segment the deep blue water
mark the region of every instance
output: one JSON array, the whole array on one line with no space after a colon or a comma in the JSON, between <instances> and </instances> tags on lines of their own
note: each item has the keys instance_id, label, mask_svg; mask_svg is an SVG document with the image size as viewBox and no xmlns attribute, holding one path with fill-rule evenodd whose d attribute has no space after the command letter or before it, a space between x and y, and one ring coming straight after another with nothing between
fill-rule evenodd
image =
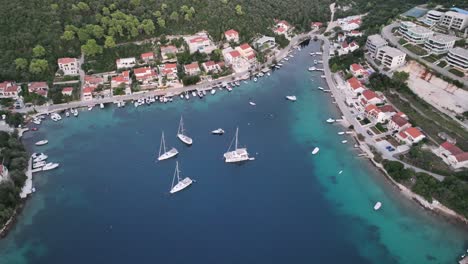
<instances>
[{"instance_id":1,"label":"deep blue water","mask_svg":"<svg viewBox=\"0 0 468 264\"><path fill-rule=\"evenodd\" d=\"M230 93L220 91L203 99L177 100L173 103L122 109L108 107L104 110L83 111L78 118L65 118L59 123L45 122L38 133L25 134L24 140L35 150L47 152L51 161L61 162L61 167L57 170L35 175L34 181L37 191L29 201L16 226L6 239L0 241L0 263L330 263L453 263L467 246L467 232L423 211L415 204L402 198L366 160L358 158L351 144L341 144L342 137L336 134L343 128L323 122L330 116L337 117L338 113L328 94L320 93L315 87L325 85L318 74L306 72L312 58L307 53L319 49L317 42L299 53L282 69L256 83L244 84ZM225 164L221 156L228 148L238 125L240 145L245 145L256 160L240 165ZM197 180L190 188L174 195L169 195L176 159L180 163L181 174ZM178 158L155 163L162 129L166 132L166 144L179 150ZM175 136L181 114L188 133L195 140L192 147L185 147ZM222 136L210 136L210 131L220 126L228 132ZM39 149L31 145L41 138L48 138L49 144ZM287 102L283 97L290 94L298 95L297 103ZM375 213L372 208L376 201L383 201L383 208ZM317 145L322 149L315 157L309 153ZM248 105L249 100L257 102L255 107Z\"/></svg>"}]
</instances>

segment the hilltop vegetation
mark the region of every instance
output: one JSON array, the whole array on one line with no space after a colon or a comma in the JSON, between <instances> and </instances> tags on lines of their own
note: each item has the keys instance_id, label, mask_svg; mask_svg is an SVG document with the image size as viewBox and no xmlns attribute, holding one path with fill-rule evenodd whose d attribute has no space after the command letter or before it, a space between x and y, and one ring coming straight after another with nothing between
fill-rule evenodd
<instances>
[{"instance_id":1,"label":"hilltop vegetation","mask_svg":"<svg viewBox=\"0 0 468 264\"><path fill-rule=\"evenodd\" d=\"M184 34L205 30L216 40L221 39L224 31L233 28L240 32L243 41L249 40L258 33L271 35L271 27L275 18L287 20L299 30L307 30L311 21L326 21L330 17L328 6L332 0L170 0L81 0L65 0L61 1L43 0L13 1L0 0L1 9L0 14L0 53L0 80L50 80L57 68L56 58L68 56L78 56L81 50L89 57L102 53L106 48L112 48L119 43L163 35Z\"/></svg>"}]
</instances>

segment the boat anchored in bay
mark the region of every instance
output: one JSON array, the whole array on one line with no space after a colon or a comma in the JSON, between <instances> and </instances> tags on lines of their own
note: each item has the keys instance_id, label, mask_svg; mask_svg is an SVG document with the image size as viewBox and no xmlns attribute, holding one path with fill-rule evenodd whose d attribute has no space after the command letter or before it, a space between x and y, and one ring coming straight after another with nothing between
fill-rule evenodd
<instances>
[{"instance_id":1,"label":"boat anchored in bay","mask_svg":"<svg viewBox=\"0 0 468 264\"><path fill-rule=\"evenodd\" d=\"M234 139L235 141L235 147L233 151L229 151L231 148L233 142L231 142L231 145L226 153L224 153L225 162L228 163L235 163L250 160L254 160L254 158L250 158L246 148L238 148L238 128L236 128L236 134Z\"/></svg>"},{"instance_id":2,"label":"boat anchored in bay","mask_svg":"<svg viewBox=\"0 0 468 264\"><path fill-rule=\"evenodd\" d=\"M185 131L183 123L183 120L182 115L181 117L177 134L177 137L184 143L188 145L192 145L193 141L192 138L191 138L184 133Z\"/></svg>"},{"instance_id":3,"label":"boat anchored in bay","mask_svg":"<svg viewBox=\"0 0 468 264\"><path fill-rule=\"evenodd\" d=\"M182 180L181 181L179 168L178 161L176 161L176 166L172 183L170 193L172 194L180 191L186 188L192 184L194 182L188 177L186 177ZM175 185L175 180L177 177L177 182Z\"/></svg>"},{"instance_id":4,"label":"boat anchored in bay","mask_svg":"<svg viewBox=\"0 0 468 264\"><path fill-rule=\"evenodd\" d=\"M158 160L159 161L169 159L176 156L178 153L177 149L173 147L168 151L166 151L166 148L164 136L164 132L162 132L161 142L159 151Z\"/></svg>"}]
</instances>

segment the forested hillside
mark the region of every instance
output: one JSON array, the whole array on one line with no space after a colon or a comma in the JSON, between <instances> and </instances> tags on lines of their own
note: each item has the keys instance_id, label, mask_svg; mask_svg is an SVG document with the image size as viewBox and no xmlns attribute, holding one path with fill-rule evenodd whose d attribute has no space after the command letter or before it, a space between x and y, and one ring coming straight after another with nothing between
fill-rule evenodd
<instances>
[{"instance_id":1,"label":"forested hillside","mask_svg":"<svg viewBox=\"0 0 468 264\"><path fill-rule=\"evenodd\" d=\"M311 21L327 21L330 14L328 7L332 0L81 0L63 0L59 1L45 0L32 0L16 1L0 0L0 35L0 80L17 80L50 79L56 69L56 58L66 56L78 56L81 48L89 57L107 47L113 47L116 43L168 34L194 33L200 30L206 30L217 40L221 38L224 31L231 28L237 29L244 40L248 40L258 33L272 34L269 30L275 18L287 20L301 30L306 29Z\"/></svg>"}]
</instances>

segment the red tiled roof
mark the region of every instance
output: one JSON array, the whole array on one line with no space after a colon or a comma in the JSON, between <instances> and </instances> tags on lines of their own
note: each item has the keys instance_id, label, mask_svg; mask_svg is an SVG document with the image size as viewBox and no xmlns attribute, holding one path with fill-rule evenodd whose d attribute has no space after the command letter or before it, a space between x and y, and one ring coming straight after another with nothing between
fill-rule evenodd
<instances>
[{"instance_id":1,"label":"red tiled roof","mask_svg":"<svg viewBox=\"0 0 468 264\"><path fill-rule=\"evenodd\" d=\"M141 56L142 59L150 58L154 57L154 53L152 52L148 52L146 53L142 53Z\"/></svg>"},{"instance_id":2,"label":"red tiled roof","mask_svg":"<svg viewBox=\"0 0 468 264\"><path fill-rule=\"evenodd\" d=\"M59 58L58 61L59 64L66 64L71 63L77 61L77 59L75 58L71 58L68 57L64 58Z\"/></svg>"},{"instance_id":3,"label":"red tiled roof","mask_svg":"<svg viewBox=\"0 0 468 264\"><path fill-rule=\"evenodd\" d=\"M342 48L347 48L349 46L347 42L345 40L342 44Z\"/></svg>"},{"instance_id":4,"label":"red tiled roof","mask_svg":"<svg viewBox=\"0 0 468 264\"><path fill-rule=\"evenodd\" d=\"M445 142L441 144L441 148L442 147L448 151L453 155L457 155L465 152L461 150L461 149L454 145L448 142Z\"/></svg>"},{"instance_id":5,"label":"red tiled roof","mask_svg":"<svg viewBox=\"0 0 468 264\"><path fill-rule=\"evenodd\" d=\"M199 69L199 66L197 62L192 62L194 63L184 65L185 69L190 70Z\"/></svg>"},{"instance_id":6,"label":"red tiled roof","mask_svg":"<svg viewBox=\"0 0 468 264\"><path fill-rule=\"evenodd\" d=\"M277 24L280 24L281 23L287 26L288 28L290 26L288 22L284 20L279 21Z\"/></svg>"},{"instance_id":7,"label":"red tiled roof","mask_svg":"<svg viewBox=\"0 0 468 264\"><path fill-rule=\"evenodd\" d=\"M225 35L230 36L234 35L238 36L238 32L236 30L232 29L228 30L225 32Z\"/></svg>"},{"instance_id":8,"label":"red tiled roof","mask_svg":"<svg viewBox=\"0 0 468 264\"><path fill-rule=\"evenodd\" d=\"M351 67L353 71L364 70L364 68L359 64L353 63L351 66Z\"/></svg>"},{"instance_id":9,"label":"red tiled roof","mask_svg":"<svg viewBox=\"0 0 468 264\"><path fill-rule=\"evenodd\" d=\"M278 32L283 32L286 30L282 27L279 27L275 30Z\"/></svg>"},{"instance_id":10,"label":"red tiled roof","mask_svg":"<svg viewBox=\"0 0 468 264\"><path fill-rule=\"evenodd\" d=\"M391 112L396 113L396 109L391 105L383 105L385 106L380 106L379 108L382 112L393 113Z\"/></svg>"},{"instance_id":11,"label":"red tiled roof","mask_svg":"<svg viewBox=\"0 0 468 264\"><path fill-rule=\"evenodd\" d=\"M151 68L149 67L142 67L134 69L134 73L137 74L144 74L148 72L149 71L151 71Z\"/></svg>"},{"instance_id":12,"label":"red tiled roof","mask_svg":"<svg viewBox=\"0 0 468 264\"><path fill-rule=\"evenodd\" d=\"M112 77L112 82L119 82L117 83L127 82L127 80L124 76L120 75L118 76Z\"/></svg>"},{"instance_id":13,"label":"red tiled roof","mask_svg":"<svg viewBox=\"0 0 468 264\"><path fill-rule=\"evenodd\" d=\"M411 127L407 129L406 128L405 133L409 135L413 138L416 138L420 136L424 136L423 135L420 130L414 127Z\"/></svg>"},{"instance_id":14,"label":"red tiled roof","mask_svg":"<svg viewBox=\"0 0 468 264\"><path fill-rule=\"evenodd\" d=\"M312 26L316 26L319 27L323 25L323 23L321 22L312 22Z\"/></svg>"},{"instance_id":15,"label":"red tiled roof","mask_svg":"<svg viewBox=\"0 0 468 264\"><path fill-rule=\"evenodd\" d=\"M232 56L230 57L236 58L234 57L239 57L240 55L239 51L235 50L228 53Z\"/></svg>"},{"instance_id":16,"label":"red tiled roof","mask_svg":"<svg viewBox=\"0 0 468 264\"><path fill-rule=\"evenodd\" d=\"M73 90L73 88L71 87L66 87L62 89L62 93L65 92L65 93L68 92L72 92Z\"/></svg>"},{"instance_id":17,"label":"red tiled roof","mask_svg":"<svg viewBox=\"0 0 468 264\"><path fill-rule=\"evenodd\" d=\"M257 56L254 54L249 54L251 55L247 56L247 60L248 58L249 60L254 58Z\"/></svg>"},{"instance_id":18,"label":"red tiled roof","mask_svg":"<svg viewBox=\"0 0 468 264\"><path fill-rule=\"evenodd\" d=\"M196 37L192 39L191 38L190 43L202 42L208 40L208 38L206 37Z\"/></svg>"},{"instance_id":19,"label":"red tiled roof","mask_svg":"<svg viewBox=\"0 0 468 264\"><path fill-rule=\"evenodd\" d=\"M36 90L32 92L38 94L42 96L46 96L47 94L47 90L39 89Z\"/></svg>"},{"instance_id":20,"label":"red tiled roof","mask_svg":"<svg viewBox=\"0 0 468 264\"><path fill-rule=\"evenodd\" d=\"M17 92L19 87L16 85L11 85L13 86L6 87L5 92Z\"/></svg>"},{"instance_id":21,"label":"red tiled roof","mask_svg":"<svg viewBox=\"0 0 468 264\"><path fill-rule=\"evenodd\" d=\"M31 82L28 87L30 90L34 90L40 88L44 88L48 89L48 86L46 82Z\"/></svg>"},{"instance_id":22,"label":"red tiled roof","mask_svg":"<svg viewBox=\"0 0 468 264\"><path fill-rule=\"evenodd\" d=\"M94 87L86 87L84 88L83 89L83 94L90 93L92 93L94 91Z\"/></svg>"},{"instance_id":23,"label":"red tiled roof","mask_svg":"<svg viewBox=\"0 0 468 264\"><path fill-rule=\"evenodd\" d=\"M408 124L408 121L405 119L398 115L393 115L391 119L394 123L400 127L403 127L404 125Z\"/></svg>"},{"instance_id":24,"label":"red tiled roof","mask_svg":"<svg viewBox=\"0 0 468 264\"><path fill-rule=\"evenodd\" d=\"M241 45L240 44L240 48L243 50L251 49L250 45L246 43L245 43Z\"/></svg>"},{"instance_id":25,"label":"red tiled roof","mask_svg":"<svg viewBox=\"0 0 468 264\"><path fill-rule=\"evenodd\" d=\"M403 138L407 138L407 134L405 133L403 132L405 131L403 131L399 133L399 136Z\"/></svg>"},{"instance_id":26,"label":"red tiled roof","mask_svg":"<svg viewBox=\"0 0 468 264\"><path fill-rule=\"evenodd\" d=\"M351 33L354 34L360 34L360 32L356 30L352 30Z\"/></svg>"},{"instance_id":27,"label":"red tiled roof","mask_svg":"<svg viewBox=\"0 0 468 264\"><path fill-rule=\"evenodd\" d=\"M221 61L216 63L219 67L224 67L225 63L224 65L224 62Z\"/></svg>"},{"instance_id":28,"label":"red tiled roof","mask_svg":"<svg viewBox=\"0 0 468 264\"><path fill-rule=\"evenodd\" d=\"M366 106L365 109L366 112L370 112L369 113L374 111L378 113L380 112L380 108L379 110L376 105L372 104L370 104Z\"/></svg>"},{"instance_id":29,"label":"red tiled roof","mask_svg":"<svg viewBox=\"0 0 468 264\"><path fill-rule=\"evenodd\" d=\"M356 42L353 41L353 42L348 45L351 47L353 47L358 46Z\"/></svg>"},{"instance_id":30,"label":"red tiled roof","mask_svg":"<svg viewBox=\"0 0 468 264\"><path fill-rule=\"evenodd\" d=\"M361 88L363 87L361 83L357 78L353 77L346 81L350 84L349 85L353 88L353 90L359 89L357 88Z\"/></svg>"},{"instance_id":31,"label":"red tiled roof","mask_svg":"<svg viewBox=\"0 0 468 264\"><path fill-rule=\"evenodd\" d=\"M166 69L170 69L177 68L177 64L173 63L166 63L164 67Z\"/></svg>"},{"instance_id":32,"label":"red tiled roof","mask_svg":"<svg viewBox=\"0 0 468 264\"><path fill-rule=\"evenodd\" d=\"M370 90L364 90L362 93L362 95L367 99L365 100L370 100L376 98L378 98L376 93L374 91Z\"/></svg>"},{"instance_id":33,"label":"red tiled roof","mask_svg":"<svg viewBox=\"0 0 468 264\"><path fill-rule=\"evenodd\" d=\"M356 19L351 20L347 23L350 24L352 23L361 24L361 19L360 18L356 18Z\"/></svg>"},{"instance_id":34,"label":"red tiled roof","mask_svg":"<svg viewBox=\"0 0 468 264\"><path fill-rule=\"evenodd\" d=\"M455 155L455 159L459 162L467 161L468 159L468 152L463 152L465 153L462 153Z\"/></svg>"},{"instance_id":35,"label":"red tiled roof","mask_svg":"<svg viewBox=\"0 0 468 264\"><path fill-rule=\"evenodd\" d=\"M215 65L215 62L213 61L209 61L204 63L206 67L213 66Z\"/></svg>"}]
</instances>

